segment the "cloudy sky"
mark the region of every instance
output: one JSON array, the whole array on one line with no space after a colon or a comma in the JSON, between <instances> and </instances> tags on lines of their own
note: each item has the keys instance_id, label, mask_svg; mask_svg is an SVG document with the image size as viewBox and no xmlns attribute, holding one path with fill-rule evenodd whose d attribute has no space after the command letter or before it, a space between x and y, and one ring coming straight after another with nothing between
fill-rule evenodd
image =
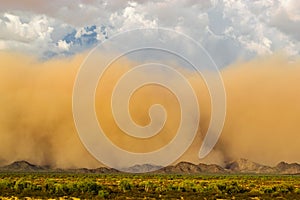
<instances>
[{"instance_id":1,"label":"cloudy sky","mask_svg":"<svg viewBox=\"0 0 300 200\"><path fill-rule=\"evenodd\" d=\"M219 66L225 66L239 59L249 59L255 57L279 52L283 52L292 58L300 54L300 1L294 0L205 0L197 1L193 0L131 1L116 0L112 1L102 0L76 0L72 1L60 0L45 1L35 0L12 1L1 0L0 13L0 50L14 50L21 51L36 55L43 59L72 55L89 49L115 34L127 30L144 27L166 27L187 34L203 45L213 56Z\"/></svg>"},{"instance_id":2,"label":"cloudy sky","mask_svg":"<svg viewBox=\"0 0 300 200\"><path fill-rule=\"evenodd\" d=\"M234 158L247 158L262 163L274 165L281 161L299 162L300 103L300 70L299 66L300 44L300 0L147 0L141 1L111 0L54 0L50 1L34 0L0 0L0 54L1 64L0 71L0 153L0 165L18 160L27 160L37 164L44 164L62 167L95 167L99 164L86 150L77 136L72 111L72 98L75 78L79 67L89 51L102 42L105 50L100 56L96 55L90 62L98 61L103 64L110 62L114 53L127 52L126 57L107 72L107 84L102 84L106 104L98 108L103 117L107 130L121 147L135 147L137 141L122 136L123 132L116 125L110 112L111 102L109 98L113 91L115 80L133 65L138 64L131 60L129 49L137 50L139 46L144 47L150 43L146 38L148 31L142 32L128 31L141 28L150 28L154 33L153 41L159 43L157 50L172 49L177 46L176 51L141 51L132 52L132 57L158 63L173 65L176 57L179 62L175 66L190 65L186 60L198 65L206 76L206 86L213 85L208 94L198 81L198 75L179 69L186 73L200 100L201 117L199 133L183 160L199 162L198 154L202 141L202 136L211 120L209 98L214 99L215 104L223 108L222 99L212 96L217 93L214 87L220 83L207 80L214 80L211 71L206 70L207 62L203 59L208 56L190 48L198 45L190 45L187 39L161 34L162 30L168 29L188 35L204 47L220 69L226 93L226 118L219 145L208 159L214 163ZM177 101L169 100L163 92L149 92L136 99L136 118L144 122L150 119L146 108L154 102L154 97L160 97L171 110L178 106ZM88 81L82 81L89 84L92 76L98 78L97 73L87 74ZM166 75L161 71L154 71L152 75ZM171 80L175 83L168 73L164 80ZM128 37L116 39L119 33ZM154 147L150 139L147 146ZM140 147L144 152L145 146L143 142ZM190 120L193 125L196 121Z\"/></svg>"}]
</instances>

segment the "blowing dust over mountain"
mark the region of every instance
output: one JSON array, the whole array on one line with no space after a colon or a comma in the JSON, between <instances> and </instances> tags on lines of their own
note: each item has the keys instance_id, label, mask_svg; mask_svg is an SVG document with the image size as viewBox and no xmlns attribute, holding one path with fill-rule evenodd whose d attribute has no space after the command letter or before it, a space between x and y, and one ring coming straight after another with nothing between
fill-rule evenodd
<instances>
[{"instance_id":1,"label":"blowing dust over mountain","mask_svg":"<svg viewBox=\"0 0 300 200\"><path fill-rule=\"evenodd\" d=\"M221 73L224 81L227 97L227 114L224 129L220 139L213 152L203 160L199 160L197 156L210 119L210 105L209 96L204 83L200 76L192 72L182 69L198 95L201 115L198 134L190 149L179 159L194 162L222 163L229 160L242 157L266 164L274 164L280 161L299 162L300 128L298 121L300 117L300 61L290 63L281 55L258 59L244 63L237 63L223 69ZM17 160L23 160L42 165L50 165L56 167L96 167L101 164L91 156L82 144L76 132L72 114L72 91L77 72L84 58L84 54L70 58L41 61L29 56L8 52L1 52L0 85L0 164L5 164ZM143 152L160 148L174 137L180 120L180 114L179 103L171 92L161 87L153 85L142 87L133 95L130 101L130 111L135 122L141 125L149 124L148 107L156 102L164 105L168 113L168 118L165 125L160 134L148 140L136 139L126 135L117 127L112 117L109 98L114 85L120 76L130 68L132 62L125 59L106 72L104 77L100 82L96 95L96 107L99 122L111 140L119 146L130 151Z\"/></svg>"}]
</instances>

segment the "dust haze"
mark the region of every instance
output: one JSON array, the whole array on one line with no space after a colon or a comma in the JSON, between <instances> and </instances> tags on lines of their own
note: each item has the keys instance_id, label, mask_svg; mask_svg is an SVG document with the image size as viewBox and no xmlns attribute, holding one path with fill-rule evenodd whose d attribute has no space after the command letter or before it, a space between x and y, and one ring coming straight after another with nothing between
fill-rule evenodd
<instances>
[{"instance_id":1,"label":"dust haze","mask_svg":"<svg viewBox=\"0 0 300 200\"><path fill-rule=\"evenodd\" d=\"M239 158L245 158L264 164L273 165L281 161L294 162L300 162L299 154L300 146L300 127L299 123L300 115L300 61L289 62L284 56L278 55L257 59L247 62L238 62L221 70L227 96L227 114L224 129L220 139L213 151L203 160L199 160L197 156L210 120L210 105L209 94L201 77L196 73L182 69L195 91L199 100L201 114L198 134L191 147L177 162L183 160L197 163L201 162L223 164L227 161ZM77 72L86 55L84 54L69 58L40 61L33 57L12 52L0 52L1 63L0 69L0 164L3 165L18 160L26 160L35 164L66 168L73 167L97 167L102 165L90 155L82 144L77 134L73 120L72 111L72 91ZM130 109L132 117L137 124L144 125L149 124L148 108L155 103L163 104L168 113L168 118L165 125L160 134L147 140L133 138L123 133L116 125L112 116L109 97L118 78L130 68L133 63L125 59L111 67L100 81L96 95L96 110L99 122L107 135L115 144L130 151L143 152L160 148L174 137L180 118L179 104L173 93L164 88L154 85L144 86L134 93L130 101Z\"/></svg>"}]
</instances>

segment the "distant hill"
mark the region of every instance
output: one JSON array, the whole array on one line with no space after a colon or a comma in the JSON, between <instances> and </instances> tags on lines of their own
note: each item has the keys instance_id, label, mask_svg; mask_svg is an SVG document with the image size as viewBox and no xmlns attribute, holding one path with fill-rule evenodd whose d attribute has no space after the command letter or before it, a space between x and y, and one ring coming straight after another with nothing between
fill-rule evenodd
<instances>
[{"instance_id":1,"label":"distant hill","mask_svg":"<svg viewBox=\"0 0 300 200\"><path fill-rule=\"evenodd\" d=\"M122 170L130 173L140 173L149 172L149 171L151 172L159 170L159 169L163 167L159 166L148 164L145 164L141 165L135 165L131 167L127 168L125 168Z\"/></svg>"},{"instance_id":2,"label":"distant hill","mask_svg":"<svg viewBox=\"0 0 300 200\"><path fill-rule=\"evenodd\" d=\"M224 169L220 166L214 164L210 165L204 164L202 163L198 164L198 165L187 162L181 162L173 166L168 166L157 171L159 173L182 173L187 174L206 173L224 173L227 171Z\"/></svg>"},{"instance_id":3,"label":"distant hill","mask_svg":"<svg viewBox=\"0 0 300 200\"><path fill-rule=\"evenodd\" d=\"M150 171L152 171L148 173L175 174L237 174L241 173L254 174L300 174L300 164L296 163L291 163L281 162L277 165L273 167L268 166L259 164L246 159L240 159L227 163L224 168L218 165L214 164L202 164L204 163L195 164L187 162L181 162L173 166L169 166L161 168L160 166L150 165L152 164L137 165L124 169L124 171L135 173L144 173ZM114 173L123 173L113 168L102 167L94 169L81 168L73 169L67 169L51 168L48 166L41 166L32 164L26 161L17 161L8 165L0 167L0 172L55 172L78 173L107 173L105 174Z\"/></svg>"},{"instance_id":4,"label":"distant hill","mask_svg":"<svg viewBox=\"0 0 300 200\"><path fill-rule=\"evenodd\" d=\"M95 173L99 174L106 173L106 174L113 173L119 173L119 171L115 169L111 168L103 167L99 167L101 168L89 169L85 168L69 169L61 169L62 172L79 173Z\"/></svg>"},{"instance_id":5,"label":"distant hill","mask_svg":"<svg viewBox=\"0 0 300 200\"><path fill-rule=\"evenodd\" d=\"M114 169L103 167L92 169L82 168L70 169L52 168L48 166L41 166L32 164L26 161L17 161L8 165L0 167L0 173L1 171L4 172L61 172L80 173L116 173L119 171Z\"/></svg>"},{"instance_id":6,"label":"distant hill","mask_svg":"<svg viewBox=\"0 0 300 200\"><path fill-rule=\"evenodd\" d=\"M280 162L275 168L278 173L285 174L300 174L300 164L296 163L293 163L289 164L285 162Z\"/></svg>"},{"instance_id":7,"label":"distant hill","mask_svg":"<svg viewBox=\"0 0 300 200\"><path fill-rule=\"evenodd\" d=\"M48 169L41 166L35 165L34 165L26 161L17 161L15 162L14 162L10 164L0 168L1 171L29 171L27 172L42 171Z\"/></svg>"},{"instance_id":8,"label":"distant hill","mask_svg":"<svg viewBox=\"0 0 300 200\"><path fill-rule=\"evenodd\" d=\"M274 173L276 170L274 168L256 163L248 160L246 159L239 159L237 160L226 164L225 169L226 169L233 172L244 173Z\"/></svg>"}]
</instances>

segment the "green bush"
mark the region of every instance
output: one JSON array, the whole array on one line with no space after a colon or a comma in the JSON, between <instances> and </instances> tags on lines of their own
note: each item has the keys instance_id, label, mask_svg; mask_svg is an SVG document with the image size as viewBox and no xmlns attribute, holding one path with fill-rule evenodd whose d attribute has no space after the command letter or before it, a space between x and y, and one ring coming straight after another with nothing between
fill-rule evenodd
<instances>
[{"instance_id":1,"label":"green bush","mask_svg":"<svg viewBox=\"0 0 300 200\"><path fill-rule=\"evenodd\" d=\"M120 181L118 187L119 185L119 189L124 192L129 191L130 191L133 185L126 179L124 179Z\"/></svg>"}]
</instances>

